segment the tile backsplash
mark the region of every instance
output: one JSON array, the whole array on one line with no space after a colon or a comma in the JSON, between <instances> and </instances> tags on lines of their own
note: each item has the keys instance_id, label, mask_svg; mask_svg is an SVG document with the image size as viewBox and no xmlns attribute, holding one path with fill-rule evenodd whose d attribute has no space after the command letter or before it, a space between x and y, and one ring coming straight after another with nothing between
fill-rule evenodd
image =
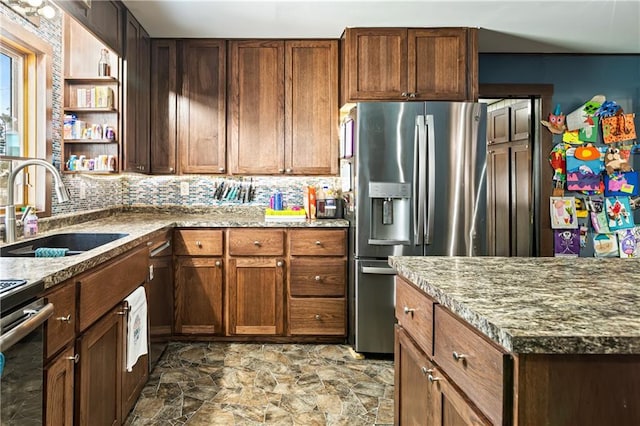
<instances>
[{"instance_id":1,"label":"tile backsplash","mask_svg":"<svg viewBox=\"0 0 640 426\"><path fill-rule=\"evenodd\" d=\"M308 186L339 188L339 177L315 177L295 176L278 177L268 176L238 177L223 177L203 175L165 176L148 176L133 174L123 174L116 176L67 175L63 178L71 193L71 202L62 204L55 204L54 215L119 206L147 205L152 206L218 206L244 204L239 201L220 201L214 198L215 189L222 183L229 185L240 184L247 187L250 183L255 190L255 198L250 202L243 205L268 206L270 195L276 191L282 192L284 201L289 205L302 205L303 187Z\"/></svg>"}]
</instances>

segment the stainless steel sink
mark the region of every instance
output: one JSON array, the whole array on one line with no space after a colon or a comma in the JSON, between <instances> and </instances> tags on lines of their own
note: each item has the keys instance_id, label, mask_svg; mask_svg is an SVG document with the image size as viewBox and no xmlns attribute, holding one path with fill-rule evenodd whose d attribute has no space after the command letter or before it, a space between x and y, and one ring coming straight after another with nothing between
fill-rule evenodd
<instances>
[{"instance_id":1,"label":"stainless steel sink","mask_svg":"<svg viewBox=\"0 0 640 426\"><path fill-rule=\"evenodd\" d=\"M125 233L63 233L61 234L55 234L0 247L0 257L35 257L35 250L38 248L63 248L68 249L66 256L75 255L101 246L108 243L129 235Z\"/></svg>"}]
</instances>

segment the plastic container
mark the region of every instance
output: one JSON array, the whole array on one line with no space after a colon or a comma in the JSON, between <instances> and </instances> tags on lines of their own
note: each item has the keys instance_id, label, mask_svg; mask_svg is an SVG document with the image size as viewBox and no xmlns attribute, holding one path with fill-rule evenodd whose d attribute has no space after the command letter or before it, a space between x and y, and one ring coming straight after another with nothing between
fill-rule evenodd
<instances>
[{"instance_id":1,"label":"plastic container","mask_svg":"<svg viewBox=\"0 0 640 426\"><path fill-rule=\"evenodd\" d=\"M32 208L26 217L22 218L23 224L23 231L24 237L33 237L37 235L38 231L38 218L35 212L35 209Z\"/></svg>"}]
</instances>

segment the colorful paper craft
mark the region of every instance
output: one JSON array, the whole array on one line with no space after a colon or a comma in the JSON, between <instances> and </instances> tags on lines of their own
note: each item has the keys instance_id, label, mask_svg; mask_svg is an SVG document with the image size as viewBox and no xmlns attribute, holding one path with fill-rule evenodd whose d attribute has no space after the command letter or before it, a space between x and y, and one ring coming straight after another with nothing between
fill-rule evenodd
<instances>
[{"instance_id":1,"label":"colorful paper craft","mask_svg":"<svg viewBox=\"0 0 640 426\"><path fill-rule=\"evenodd\" d=\"M593 240L594 246L594 257L618 257L618 245L617 241L616 234L613 233L609 234L594 234Z\"/></svg>"},{"instance_id":2,"label":"colorful paper craft","mask_svg":"<svg viewBox=\"0 0 640 426\"><path fill-rule=\"evenodd\" d=\"M605 200L605 211L607 215L609 229L612 231L634 227L633 217L630 206L629 197L607 197Z\"/></svg>"},{"instance_id":3,"label":"colorful paper craft","mask_svg":"<svg viewBox=\"0 0 640 426\"><path fill-rule=\"evenodd\" d=\"M578 257L580 250L580 241L578 229L570 229L566 230L554 230L554 256L559 257L569 256L572 257Z\"/></svg>"},{"instance_id":4,"label":"colorful paper craft","mask_svg":"<svg viewBox=\"0 0 640 426\"><path fill-rule=\"evenodd\" d=\"M574 197L550 197L550 204L551 226L554 229L578 229L578 223L576 214L575 201Z\"/></svg>"}]
</instances>

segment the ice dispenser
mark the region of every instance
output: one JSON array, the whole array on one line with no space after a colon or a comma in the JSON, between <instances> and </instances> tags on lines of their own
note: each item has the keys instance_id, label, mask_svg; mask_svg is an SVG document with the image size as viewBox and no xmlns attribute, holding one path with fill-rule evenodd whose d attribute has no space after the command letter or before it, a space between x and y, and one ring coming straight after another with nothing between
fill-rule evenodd
<instances>
[{"instance_id":1,"label":"ice dispenser","mask_svg":"<svg viewBox=\"0 0 640 426\"><path fill-rule=\"evenodd\" d=\"M369 201L371 204L371 218L369 244L385 245L410 244L411 192L411 183L384 182L369 182Z\"/></svg>"}]
</instances>

